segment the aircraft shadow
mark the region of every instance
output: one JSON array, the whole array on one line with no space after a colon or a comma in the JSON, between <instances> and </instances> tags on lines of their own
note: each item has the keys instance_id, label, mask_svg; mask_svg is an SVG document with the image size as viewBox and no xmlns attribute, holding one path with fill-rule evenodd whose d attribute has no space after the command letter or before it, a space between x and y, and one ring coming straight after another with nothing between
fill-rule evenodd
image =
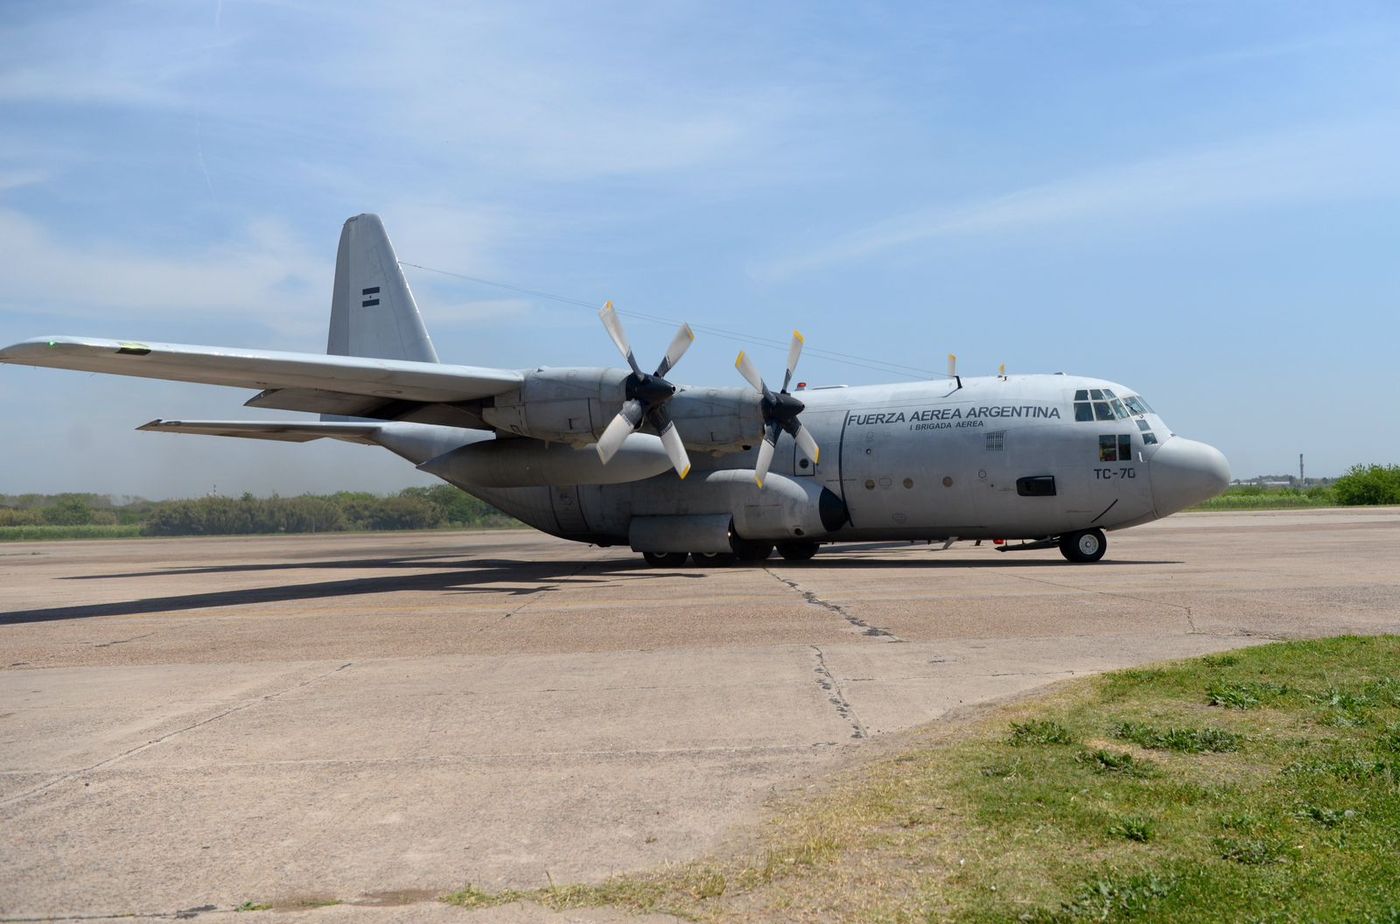
<instances>
[{"instance_id":1,"label":"aircraft shadow","mask_svg":"<svg viewBox=\"0 0 1400 924\"><path fill-rule=\"evenodd\" d=\"M654 568L639 559L534 562L505 559L463 559L441 555L237 564L70 577L65 580L112 580L300 570L407 570L436 569L427 573L399 574L189 593L101 603L0 612L0 626L110 616L160 614L225 607L355 597L387 593L490 593L520 597L557 591L568 585L604 584L617 580L648 580L666 577L702 580L716 572L757 566ZM775 556L761 566L793 572L855 569L954 570L998 568L1077 569L1060 559L1009 559L969 560L926 558L879 558L831 553L809 562L787 562ZM1128 561L1108 560L1092 567L1174 564L1181 562L1141 560Z\"/></svg>"}]
</instances>

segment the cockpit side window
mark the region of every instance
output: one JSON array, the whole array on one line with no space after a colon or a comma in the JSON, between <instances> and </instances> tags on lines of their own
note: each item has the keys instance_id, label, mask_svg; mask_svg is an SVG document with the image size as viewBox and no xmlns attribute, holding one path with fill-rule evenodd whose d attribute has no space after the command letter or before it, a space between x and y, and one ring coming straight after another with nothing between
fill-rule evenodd
<instances>
[{"instance_id":1,"label":"cockpit side window","mask_svg":"<svg viewBox=\"0 0 1400 924\"><path fill-rule=\"evenodd\" d=\"M1123 399L1125 403L1134 415L1142 415L1152 412L1147 405L1139 396L1134 396L1130 395Z\"/></svg>"},{"instance_id":2,"label":"cockpit side window","mask_svg":"<svg viewBox=\"0 0 1400 924\"><path fill-rule=\"evenodd\" d=\"M1109 403L1105 401L1094 401L1093 406L1096 419L1100 421L1111 421L1116 418Z\"/></svg>"}]
</instances>

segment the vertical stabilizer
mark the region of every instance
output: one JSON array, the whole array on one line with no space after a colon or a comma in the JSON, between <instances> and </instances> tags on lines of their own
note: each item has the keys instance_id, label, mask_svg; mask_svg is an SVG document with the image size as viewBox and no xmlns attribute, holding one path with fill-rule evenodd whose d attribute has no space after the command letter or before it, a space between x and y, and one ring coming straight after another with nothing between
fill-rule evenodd
<instances>
[{"instance_id":1,"label":"vertical stabilizer","mask_svg":"<svg viewBox=\"0 0 1400 924\"><path fill-rule=\"evenodd\" d=\"M346 220L341 234L337 256L327 354L431 362L439 361L381 221L376 214L362 214Z\"/></svg>"}]
</instances>

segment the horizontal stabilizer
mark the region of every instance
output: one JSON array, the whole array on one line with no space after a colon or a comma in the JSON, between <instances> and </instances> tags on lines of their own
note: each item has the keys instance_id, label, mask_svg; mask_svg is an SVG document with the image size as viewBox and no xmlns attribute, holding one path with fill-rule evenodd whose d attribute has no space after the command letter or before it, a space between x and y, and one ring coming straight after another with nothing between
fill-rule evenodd
<instances>
[{"instance_id":1,"label":"horizontal stabilizer","mask_svg":"<svg viewBox=\"0 0 1400 924\"><path fill-rule=\"evenodd\" d=\"M144 343L72 337L49 337L26 341L0 349L0 362L255 389L300 388L426 403L446 403L484 398L513 390L523 381L519 371L412 361L162 343Z\"/></svg>"},{"instance_id":2,"label":"horizontal stabilizer","mask_svg":"<svg viewBox=\"0 0 1400 924\"><path fill-rule=\"evenodd\" d=\"M373 438L382 427L375 424L314 422L210 421L186 421L156 419L136 429L141 431L236 437L302 443L322 438L333 438L368 445L378 445Z\"/></svg>"}]
</instances>

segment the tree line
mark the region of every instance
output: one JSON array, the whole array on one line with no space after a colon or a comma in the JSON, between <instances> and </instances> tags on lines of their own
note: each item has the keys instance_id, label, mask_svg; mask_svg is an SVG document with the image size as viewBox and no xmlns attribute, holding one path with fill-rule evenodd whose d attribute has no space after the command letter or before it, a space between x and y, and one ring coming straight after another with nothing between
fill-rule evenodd
<instances>
[{"instance_id":1,"label":"tree line","mask_svg":"<svg viewBox=\"0 0 1400 924\"><path fill-rule=\"evenodd\" d=\"M139 498L115 499L106 495L71 493L55 495L0 495L0 527L52 527L117 526L138 527L142 535L159 536L228 535L443 528L493 528L519 525L516 519L450 485L408 488L390 496L361 492L258 498L247 492L240 497L208 496L196 499L152 501Z\"/></svg>"}]
</instances>

